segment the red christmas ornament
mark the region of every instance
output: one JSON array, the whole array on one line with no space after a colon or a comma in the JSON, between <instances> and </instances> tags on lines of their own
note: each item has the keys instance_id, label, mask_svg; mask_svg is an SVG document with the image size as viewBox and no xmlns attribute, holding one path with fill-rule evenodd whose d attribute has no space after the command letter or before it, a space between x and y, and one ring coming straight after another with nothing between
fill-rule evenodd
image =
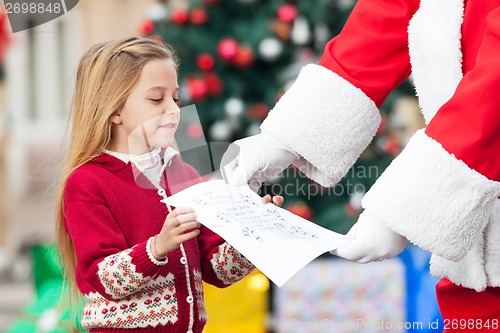
<instances>
[{"instance_id":1,"label":"red christmas ornament","mask_svg":"<svg viewBox=\"0 0 500 333\"><path fill-rule=\"evenodd\" d=\"M237 67L242 68L247 68L251 66L254 61L255 58L253 50L250 47L246 46L240 46L238 49L237 55L234 59L234 63Z\"/></svg>"},{"instance_id":2,"label":"red christmas ornament","mask_svg":"<svg viewBox=\"0 0 500 333\"><path fill-rule=\"evenodd\" d=\"M190 16L188 11L184 9L177 9L172 12L171 17L172 21L176 24L181 25L187 23L189 20L189 16Z\"/></svg>"},{"instance_id":3,"label":"red christmas ornament","mask_svg":"<svg viewBox=\"0 0 500 333\"><path fill-rule=\"evenodd\" d=\"M141 34L147 35L151 34L154 30L154 25L153 21L149 19L144 19L140 24L139 30Z\"/></svg>"},{"instance_id":4,"label":"red christmas ornament","mask_svg":"<svg viewBox=\"0 0 500 333\"><path fill-rule=\"evenodd\" d=\"M201 8L196 8L191 11L190 18L191 23L198 25L200 25L206 23L208 20L208 14L205 9Z\"/></svg>"},{"instance_id":5,"label":"red christmas ornament","mask_svg":"<svg viewBox=\"0 0 500 333\"><path fill-rule=\"evenodd\" d=\"M207 90L208 95L212 96L216 96L220 95L223 91L224 87L222 82L218 76L214 73L206 73L205 78L205 82Z\"/></svg>"},{"instance_id":6,"label":"red christmas ornament","mask_svg":"<svg viewBox=\"0 0 500 333\"><path fill-rule=\"evenodd\" d=\"M279 19L281 21L289 24L293 22L297 16L298 11L296 7L292 5L288 4L284 4L279 7L277 12L277 16Z\"/></svg>"},{"instance_id":7,"label":"red christmas ornament","mask_svg":"<svg viewBox=\"0 0 500 333\"><path fill-rule=\"evenodd\" d=\"M313 216L312 211L309 206L305 203L301 201L297 202L297 203L287 206L286 209L295 214L299 216L308 220L311 220Z\"/></svg>"},{"instance_id":8,"label":"red christmas ornament","mask_svg":"<svg viewBox=\"0 0 500 333\"><path fill-rule=\"evenodd\" d=\"M203 136L203 130L201 124L197 123L192 123L187 126L187 133L189 137L193 139L197 139Z\"/></svg>"},{"instance_id":9,"label":"red christmas ornament","mask_svg":"<svg viewBox=\"0 0 500 333\"><path fill-rule=\"evenodd\" d=\"M387 138L387 139L384 143L383 148L386 153L391 155L396 156L401 152L401 147L398 141L393 137L391 136Z\"/></svg>"},{"instance_id":10,"label":"red christmas ornament","mask_svg":"<svg viewBox=\"0 0 500 333\"><path fill-rule=\"evenodd\" d=\"M7 15L5 12L1 12L0 15L0 64L1 66L4 62L5 52L7 48L11 42L12 38L12 32L9 24Z\"/></svg>"},{"instance_id":11,"label":"red christmas ornament","mask_svg":"<svg viewBox=\"0 0 500 333\"><path fill-rule=\"evenodd\" d=\"M213 58L210 54L205 53L200 55L199 55L197 59L197 65L201 70L206 71L207 71L213 68L215 64L215 62Z\"/></svg>"},{"instance_id":12,"label":"red christmas ornament","mask_svg":"<svg viewBox=\"0 0 500 333\"><path fill-rule=\"evenodd\" d=\"M263 103L259 103L252 105L249 109L247 115L250 119L258 119L262 120L267 116L269 112L269 106Z\"/></svg>"},{"instance_id":13,"label":"red christmas ornament","mask_svg":"<svg viewBox=\"0 0 500 333\"><path fill-rule=\"evenodd\" d=\"M387 117L384 115L381 116L381 121L378 128L376 132L376 135L380 135L385 131L387 124Z\"/></svg>"},{"instance_id":14,"label":"red christmas ornament","mask_svg":"<svg viewBox=\"0 0 500 333\"><path fill-rule=\"evenodd\" d=\"M213 6L218 4L219 2L219 0L204 0L205 4L210 5L208 6Z\"/></svg>"},{"instance_id":15,"label":"red christmas ornament","mask_svg":"<svg viewBox=\"0 0 500 333\"><path fill-rule=\"evenodd\" d=\"M165 41L164 41L163 37L157 34L153 34L152 36L151 34L151 38L160 44L164 44Z\"/></svg>"},{"instance_id":16,"label":"red christmas ornament","mask_svg":"<svg viewBox=\"0 0 500 333\"><path fill-rule=\"evenodd\" d=\"M192 78L188 80L188 88L190 92L191 98L193 100L200 100L204 99L207 95L207 89L206 85L204 81L198 78Z\"/></svg>"},{"instance_id":17,"label":"red christmas ornament","mask_svg":"<svg viewBox=\"0 0 500 333\"><path fill-rule=\"evenodd\" d=\"M280 90L276 96L275 101L276 104L281 98L284 94L285 92L284 90Z\"/></svg>"},{"instance_id":18,"label":"red christmas ornament","mask_svg":"<svg viewBox=\"0 0 500 333\"><path fill-rule=\"evenodd\" d=\"M230 62L233 61L236 56L238 52L238 44L236 40L230 38L226 38L226 39L221 40L218 45L218 52L221 58L225 60Z\"/></svg>"},{"instance_id":19,"label":"red christmas ornament","mask_svg":"<svg viewBox=\"0 0 500 333\"><path fill-rule=\"evenodd\" d=\"M276 20L272 25L272 29L273 29L277 37L281 40L288 40L290 35L291 29L291 24L280 20Z\"/></svg>"},{"instance_id":20,"label":"red christmas ornament","mask_svg":"<svg viewBox=\"0 0 500 333\"><path fill-rule=\"evenodd\" d=\"M352 205L353 204L346 204L345 207L345 213L349 216L353 217L357 215L358 215L360 210Z\"/></svg>"}]
</instances>

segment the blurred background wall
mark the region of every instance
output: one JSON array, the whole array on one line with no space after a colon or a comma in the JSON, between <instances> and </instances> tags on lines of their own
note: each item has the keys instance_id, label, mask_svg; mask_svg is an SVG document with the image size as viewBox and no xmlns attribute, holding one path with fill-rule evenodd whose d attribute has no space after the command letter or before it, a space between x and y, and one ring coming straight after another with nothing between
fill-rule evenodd
<instances>
[{"instance_id":1,"label":"blurred background wall","mask_svg":"<svg viewBox=\"0 0 500 333\"><path fill-rule=\"evenodd\" d=\"M57 171L61 161L64 143L63 139L67 129L67 117L72 96L77 63L83 51L96 42L120 36L137 34L139 24L153 0L81 0L75 8L59 18L34 28L12 34L8 22L3 26L0 49L6 53L2 66L2 79L0 85L0 296L0 332L4 332L8 323L21 314L21 308L34 299L35 291L32 283L33 271L31 249L33 245L50 243L54 241L53 200L57 184ZM7 46L3 47L3 39L8 40Z\"/></svg>"},{"instance_id":2,"label":"blurred background wall","mask_svg":"<svg viewBox=\"0 0 500 333\"><path fill-rule=\"evenodd\" d=\"M95 42L120 36L136 34L138 26L152 0L139 1L129 0L82 0L73 10L59 18L37 27L14 34L7 52L5 62L5 114L3 118L4 136L8 143L4 149L8 176L7 189L9 196L8 215L10 234L4 242L11 251L19 244L29 239L51 240L53 236L52 223L50 218L51 202L57 166L61 159L60 153L62 140L65 133L77 62L83 51Z\"/></svg>"}]
</instances>

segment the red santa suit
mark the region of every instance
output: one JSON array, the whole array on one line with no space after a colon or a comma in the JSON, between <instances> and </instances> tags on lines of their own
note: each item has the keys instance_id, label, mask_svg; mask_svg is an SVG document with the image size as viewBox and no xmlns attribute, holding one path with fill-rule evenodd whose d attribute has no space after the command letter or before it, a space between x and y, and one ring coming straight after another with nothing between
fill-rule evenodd
<instances>
[{"instance_id":1,"label":"red santa suit","mask_svg":"<svg viewBox=\"0 0 500 333\"><path fill-rule=\"evenodd\" d=\"M380 123L378 108L395 87L412 74L421 109L428 126L414 135L404 150L391 164L364 197L363 206L371 215L395 232L432 253L431 273L443 278L438 285L438 298L444 318L500 318L500 287L500 271L500 103L500 0L477 1L467 0L359 0L341 33L327 44L319 65L308 65L303 68L296 81L273 109L262 125L262 130L280 139L301 156L294 164L314 180L325 186L332 186L341 179L370 142ZM483 302L491 302L488 312L482 311L489 306ZM457 297L468 297L459 301Z\"/></svg>"}]
</instances>

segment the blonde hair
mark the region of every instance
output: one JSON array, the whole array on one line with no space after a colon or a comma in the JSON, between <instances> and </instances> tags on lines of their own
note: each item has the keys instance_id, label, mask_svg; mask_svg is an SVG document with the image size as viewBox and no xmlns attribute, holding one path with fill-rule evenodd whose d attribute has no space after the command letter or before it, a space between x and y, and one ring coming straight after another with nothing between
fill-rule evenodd
<instances>
[{"instance_id":1,"label":"blonde hair","mask_svg":"<svg viewBox=\"0 0 500 333\"><path fill-rule=\"evenodd\" d=\"M103 150L109 146L111 139L111 116L116 112L122 109L144 66L148 61L156 59L172 59L177 67L177 61L174 53L170 46L159 43L151 38L143 37L130 37L97 44L90 48L81 58L76 75L76 82L71 111L71 131L68 154L63 168L56 205L56 237L61 261L64 268L64 278L68 283L71 296L80 296L75 282L76 258L73 243L64 226L64 189L67 179L74 170L98 156Z\"/></svg>"}]
</instances>

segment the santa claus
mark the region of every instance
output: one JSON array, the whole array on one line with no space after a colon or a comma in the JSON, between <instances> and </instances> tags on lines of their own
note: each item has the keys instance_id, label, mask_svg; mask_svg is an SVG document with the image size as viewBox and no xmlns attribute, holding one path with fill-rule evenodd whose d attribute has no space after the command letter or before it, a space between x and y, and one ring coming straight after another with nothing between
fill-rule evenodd
<instances>
[{"instance_id":1,"label":"santa claus","mask_svg":"<svg viewBox=\"0 0 500 333\"><path fill-rule=\"evenodd\" d=\"M358 262L376 261L395 256L401 252L407 240L432 253L431 273L442 278L437 287L437 295L442 315L451 330L453 321L471 319L470 330L489 329L500 317L500 143L500 0L477 1L466 0L359 0L341 33L329 42L319 63L305 66L292 86L279 101L262 124L260 134L234 142L240 151L233 161L231 147L223 160L232 160L224 167L229 181L235 184L247 183L257 189L263 181L292 164L304 171L308 177L325 186L333 186L343 177L372 139L380 123L378 108L394 88L412 74L421 109L428 126L414 134L404 150L390 165L363 199L364 212L348 234L351 243L336 250L334 254Z\"/></svg>"}]
</instances>

